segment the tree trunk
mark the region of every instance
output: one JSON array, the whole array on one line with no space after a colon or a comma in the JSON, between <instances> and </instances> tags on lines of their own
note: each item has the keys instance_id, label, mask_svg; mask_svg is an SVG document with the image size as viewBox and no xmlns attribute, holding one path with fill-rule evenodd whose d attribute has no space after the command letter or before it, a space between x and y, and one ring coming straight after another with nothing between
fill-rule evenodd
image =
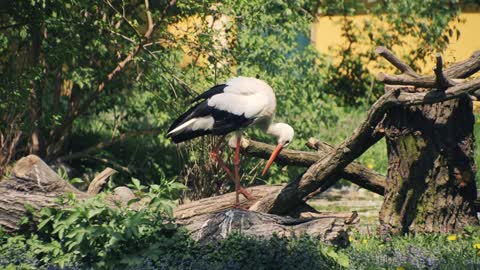
<instances>
[{"instance_id":1,"label":"tree trunk","mask_svg":"<svg viewBox=\"0 0 480 270\"><path fill-rule=\"evenodd\" d=\"M434 104L408 107L397 106L389 110L384 123L388 154L389 164L384 203L380 212L380 233L403 233L411 231L420 232L449 232L463 228L467 225L478 224L474 203L476 198L474 152L474 138L473 131L474 119L471 100L466 96L457 99Z\"/></svg>"}]
</instances>

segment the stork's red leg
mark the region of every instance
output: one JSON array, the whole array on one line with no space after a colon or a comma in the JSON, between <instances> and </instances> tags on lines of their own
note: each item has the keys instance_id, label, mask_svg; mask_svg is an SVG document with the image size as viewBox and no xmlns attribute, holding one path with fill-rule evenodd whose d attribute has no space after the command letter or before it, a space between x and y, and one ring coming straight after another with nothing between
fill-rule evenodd
<instances>
[{"instance_id":1,"label":"stork's red leg","mask_svg":"<svg viewBox=\"0 0 480 270\"><path fill-rule=\"evenodd\" d=\"M212 157L233 180L234 177L231 171L226 165L219 154L219 151L224 140L226 136L227 135L225 135L221 137L219 141L215 146L213 150L210 152L211 159Z\"/></svg>"},{"instance_id":2,"label":"stork's red leg","mask_svg":"<svg viewBox=\"0 0 480 270\"><path fill-rule=\"evenodd\" d=\"M234 174L235 190L236 196L235 205L238 206L239 204L239 199L240 181L239 176L240 162L239 153L240 147L241 135L237 135L236 148L235 147L234 162L234 170L235 176Z\"/></svg>"},{"instance_id":3,"label":"stork's red leg","mask_svg":"<svg viewBox=\"0 0 480 270\"><path fill-rule=\"evenodd\" d=\"M240 178L239 174L240 166L240 153L241 135L237 135L236 145L234 159L234 170L235 174L234 178L236 195L236 205L240 204L239 203L239 198L238 198L240 193L244 196L249 200L253 200L254 198L249 192L240 185Z\"/></svg>"}]
</instances>

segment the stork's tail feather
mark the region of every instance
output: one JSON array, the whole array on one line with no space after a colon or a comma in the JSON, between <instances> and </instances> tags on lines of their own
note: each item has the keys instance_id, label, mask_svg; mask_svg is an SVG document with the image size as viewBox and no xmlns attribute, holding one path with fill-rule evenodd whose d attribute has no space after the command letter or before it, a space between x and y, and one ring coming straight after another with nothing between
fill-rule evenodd
<instances>
[{"instance_id":1,"label":"stork's tail feather","mask_svg":"<svg viewBox=\"0 0 480 270\"><path fill-rule=\"evenodd\" d=\"M167 132L167 137L170 137L176 143L182 142L188 140L211 133L212 128L214 123L214 119L208 114L211 112L212 108L208 107L208 103L204 101L196 105L191 108L185 113L175 120L173 124L169 128Z\"/></svg>"},{"instance_id":2,"label":"stork's tail feather","mask_svg":"<svg viewBox=\"0 0 480 270\"><path fill-rule=\"evenodd\" d=\"M185 122L178 125L179 126L174 126L170 127L168 134L167 132L167 137L170 137L174 143L179 143L188 140L211 133L211 131L202 129L192 130L189 128L197 121L196 117Z\"/></svg>"},{"instance_id":3,"label":"stork's tail feather","mask_svg":"<svg viewBox=\"0 0 480 270\"><path fill-rule=\"evenodd\" d=\"M211 131L207 130L196 130L192 131L186 131L178 134L172 135L166 135L171 138L174 143L180 143L191 139L209 134L211 134Z\"/></svg>"}]
</instances>

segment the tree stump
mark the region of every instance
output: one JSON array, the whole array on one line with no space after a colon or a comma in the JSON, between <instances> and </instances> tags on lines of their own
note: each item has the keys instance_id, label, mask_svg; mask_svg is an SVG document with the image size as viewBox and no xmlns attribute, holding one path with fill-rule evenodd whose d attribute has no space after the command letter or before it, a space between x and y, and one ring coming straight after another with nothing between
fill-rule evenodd
<instances>
[{"instance_id":1,"label":"tree stump","mask_svg":"<svg viewBox=\"0 0 480 270\"><path fill-rule=\"evenodd\" d=\"M474 119L471 100L467 95L463 97L434 104L408 107L397 106L389 110L384 121L385 134L387 145L389 164L384 203L380 212L380 233L403 233L411 231L420 232L450 232L461 229L467 225L478 224L474 202L477 197L475 184L474 143L473 127Z\"/></svg>"}]
</instances>

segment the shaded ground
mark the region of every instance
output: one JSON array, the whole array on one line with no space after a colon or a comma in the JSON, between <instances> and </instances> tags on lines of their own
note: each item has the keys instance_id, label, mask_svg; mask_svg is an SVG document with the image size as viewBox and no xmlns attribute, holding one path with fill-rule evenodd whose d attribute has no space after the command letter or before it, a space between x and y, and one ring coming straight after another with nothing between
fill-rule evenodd
<instances>
[{"instance_id":1,"label":"shaded ground","mask_svg":"<svg viewBox=\"0 0 480 270\"><path fill-rule=\"evenodd\" d=\"M355 211L359 214L360 220L358 227L359 230L365 232L374 231L378 225L378 214L384 197L354 185L349 186L344 186L340 188L333 188L321 194L315 198L310 200L309 204L319 211L322 212L336 212Z\"/></svg>"}]
</instances>

